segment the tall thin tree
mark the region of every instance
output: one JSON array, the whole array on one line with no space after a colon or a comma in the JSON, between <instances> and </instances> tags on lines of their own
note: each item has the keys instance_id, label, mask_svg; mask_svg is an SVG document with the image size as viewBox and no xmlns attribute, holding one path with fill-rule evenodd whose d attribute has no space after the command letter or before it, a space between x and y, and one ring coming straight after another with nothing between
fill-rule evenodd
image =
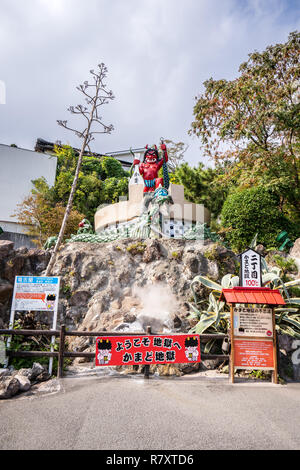
<instances>
[{"instance_id":1,"label":"tall thin tree","mask_svg":"<svg viewBox=\"0 0 300 470\"><path fill-rule=\"evenodd\" d=\"M100 107L108 103L114 99L113 91L106 91L105 79L107 75L107 68L103 62L98 67L97 71L91 70L92 80L90 84L87 80L76 88L84 95L87 105L84 106L80 104L76 106L69 106L68 111L72 114L79 115L85 119L84 130L81 131L68 126L68 121L57 120L59 125L75 133L77 137L83 140L78 159L76 170L65 213L56 244L47 267L45 275L49 277L55 262L56 255L62 243L68 218L72 207L83 157L86 151L91 152L90 147L90 143L95 139L95 135L100 134L110 134L114 129L113 125L105 125L100 114Z\"/></svg>"}]
</instances>

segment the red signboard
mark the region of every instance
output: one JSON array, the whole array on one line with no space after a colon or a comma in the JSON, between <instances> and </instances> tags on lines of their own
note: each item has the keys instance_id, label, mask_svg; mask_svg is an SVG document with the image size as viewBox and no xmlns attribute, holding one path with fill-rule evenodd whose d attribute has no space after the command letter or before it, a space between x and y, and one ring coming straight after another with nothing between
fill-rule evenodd
<instances>
[{"instance_id":1,"label":"red signboard","mask_svg":"<svg viewBox=\"0 0 300 470\"><path fill-rule=\"evenodd\" d=\"M201 361L200 356L200 335L142 335L140 336L110 336L97 338L96 343L96 366L144 365L176 363L197 363Z\"/></svg>"},{"instance_id":2,"label":"red signboard","mask_svg":"<svg viewBox=\"0 0 300 470\"><path fill-rule=\"evenodd\" d=\"M234 339L234 368L251 369L265 369L270 370L274 369L273 341L271 340Z\"/></svg>"}]
</instances>

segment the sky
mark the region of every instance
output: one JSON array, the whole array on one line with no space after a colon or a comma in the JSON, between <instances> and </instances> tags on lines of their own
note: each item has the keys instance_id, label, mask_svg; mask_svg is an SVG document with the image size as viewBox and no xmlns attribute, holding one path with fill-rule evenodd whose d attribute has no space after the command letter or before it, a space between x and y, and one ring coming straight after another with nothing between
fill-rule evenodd
<instances>
[{"instance_id":1,"label":"sky","mask_svg":"<svg viewBox=\"0 0 300 470\"><path fill-rule=\"evenodd\" d=\"M203 92L203 82L209 78L230 80L238 76L239 65L255 50L261 51L271 44L286 42L290 31L300 30L300 0L69 0L0 0L0 104L0 128L0 143L33 149L37 138L53 142L58 140L79 148L81 142L74 134L58 126L56 120L67 120L71 126L82 130L82 121L76 116L70 116L67 107L85 102L76 87L91 77L89 71L103 61L108 68L107 87L114 92L115 100L103 107L102 114L105 123L114 125L114 133L98 136L91 149L98 153L112 152L158 144L161 137L177 142L181 141L189 146L184 158L193 166L201 162L210 165L203 154L199 139L187 135L192 123L195 98Z\"/></svg>"}]
</instances>

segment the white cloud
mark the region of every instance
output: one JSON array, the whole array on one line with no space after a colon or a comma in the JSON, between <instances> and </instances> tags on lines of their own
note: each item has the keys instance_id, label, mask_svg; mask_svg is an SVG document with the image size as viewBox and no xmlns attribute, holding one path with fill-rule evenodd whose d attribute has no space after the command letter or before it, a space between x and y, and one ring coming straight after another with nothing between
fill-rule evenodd
<instances>
[{"instance_id":1,"label":"white cloud","mask_svg":"<svg viewBox=\"0 0 300 470\"><path fill-rule=\"evenodd\" d=\"M91 68L95 67L99 61L105 62L109 69L107 84L114 92L117 98L103 112L105 122L115 124L116 131L110 136L100 136L94 149L99 152L118 150L157 142L161 136L190 143L187 159L195 165L200 158L199 142L187 135L193 116L194 97L201 92L203 81L210 77L232 79L238 72L238 67L254 49L263 50L268 44L286 41L289 32L300 27L299 15L292 13L295 6L284 0L226 0L222 1L216 0L114 0L27 0L22 3L18 0L0 0L0 40L3 46L0 50L0 80L5 81L7 88L6 105L0 107L0 142L33 148L37 136L52 140L64 140L79 146L78 139L57 126L56 119L68 119L67 107L83 100L75 89L79 83L87 79Z\"/></svg>"}]
</instances>

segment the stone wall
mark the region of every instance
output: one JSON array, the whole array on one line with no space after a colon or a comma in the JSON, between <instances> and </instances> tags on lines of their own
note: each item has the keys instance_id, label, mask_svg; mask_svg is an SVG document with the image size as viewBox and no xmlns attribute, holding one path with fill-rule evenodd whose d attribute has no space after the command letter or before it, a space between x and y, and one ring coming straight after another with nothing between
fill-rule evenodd
<instances>
[{"instance_id":1,"label":"stone wall","mask_svg":"<svg viewBox=\"0 0 300 470\"><path fill-rule=\"evenodd\" d=\"M52 275L61 277L58 325L65 324L70 330L77 329L84 331L140 331L150 324L154 333L165 329L177 332L188 332L191 326L188 316L189 307L187 303L193 301L190 288L191 282L196 275L205 275L214 280L220 280L225 273L238 273L238 266L235 254L221 245L201 241L160 239L154 240L138 240L126 239L104 244L72 243L63 246L59 253ZM15 249L11 241L0 241L0 329L8 324L15 275L43 275L50 257L50 252L40 250L23 248ZM300 341L285 335L279 336L280 364L280 374L287 379L300 380ZM92 347L89 338L74 338L68 342L71 349L88 350ZM37 320L52 326L52 315L38 314ZM207 298L209 291L203 287L199 287L198 295Z\"/></svg>"}]
</instances>

